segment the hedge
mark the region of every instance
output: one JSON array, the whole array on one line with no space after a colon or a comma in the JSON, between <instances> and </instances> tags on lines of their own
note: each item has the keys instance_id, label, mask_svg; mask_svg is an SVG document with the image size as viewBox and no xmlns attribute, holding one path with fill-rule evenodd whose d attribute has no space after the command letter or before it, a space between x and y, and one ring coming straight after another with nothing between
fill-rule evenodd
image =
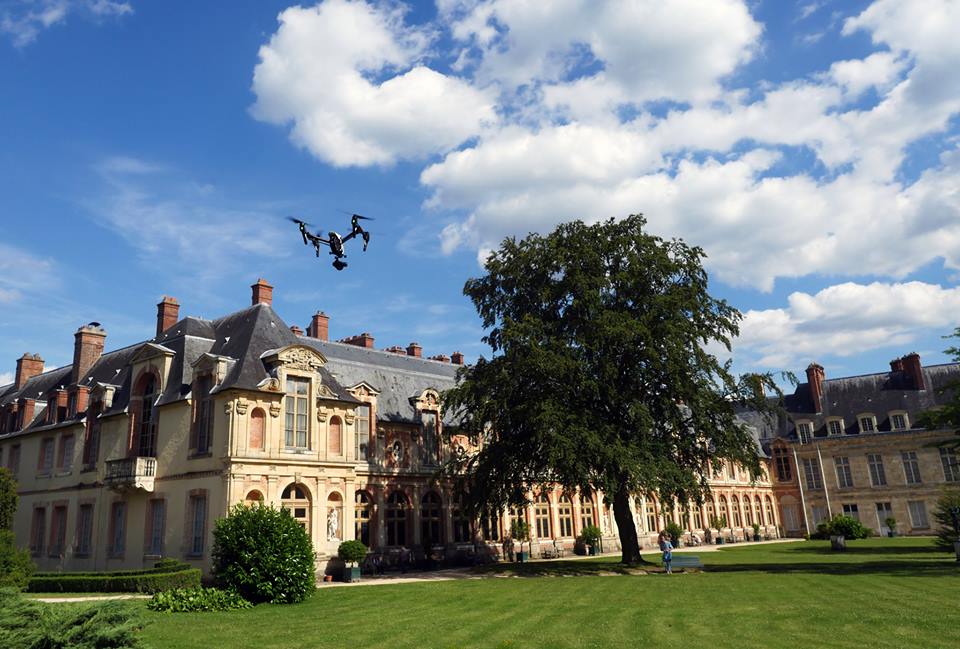
<instances>
[{"instance_id":1,"label":"hedge","mask_svg":"<svg viewBox=\"0 0 960 649\"><path fill-rule=\"evenodd\" d=\"M155 569L143 571L126 571L110 573L51 573L34 575L28 585L27 592L125 592L154 593L175 588L194 588L200 585L201 571L193 567L172 572L159 572Z\"/></svg>"}]
</instances>

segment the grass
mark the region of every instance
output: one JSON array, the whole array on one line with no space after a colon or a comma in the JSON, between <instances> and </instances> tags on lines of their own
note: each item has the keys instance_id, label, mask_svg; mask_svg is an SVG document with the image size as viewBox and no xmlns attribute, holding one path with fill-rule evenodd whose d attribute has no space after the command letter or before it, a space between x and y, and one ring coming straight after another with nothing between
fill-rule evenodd
<instances>
[{"instance_id":1,"label":"grass","mask_svg":"<svg viewBox=\"0 0 960 649\"><path fill-rule=\"evenodd\" d=\"M145 644L156 649L228 647L289 648L505 648L708 647L954 647L960 646L960 567L950 555L934 550L929 539L894 539L857 540L844 555L830 551L826 542L734 547L699 554L707 569L701 573L603 576L622 571L615 561L606 558L487 567L478 575L510 577L360 587L323 589L303 604L286 606L261 605L250 611L195 614L159 614L146 611Z\"/></svg>"}]
</instances>

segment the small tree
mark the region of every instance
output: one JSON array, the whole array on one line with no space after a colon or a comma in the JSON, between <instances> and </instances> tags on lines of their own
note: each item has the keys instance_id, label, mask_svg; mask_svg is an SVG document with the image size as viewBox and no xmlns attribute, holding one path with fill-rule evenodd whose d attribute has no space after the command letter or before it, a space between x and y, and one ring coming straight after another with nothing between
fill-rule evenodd
<instances>
[{"instance_id":1,"label":"small tree","mask_svg":"<svg viewBox=\"0 0 960 649\"><path fill-rule=\"evenodd\" d=\"M872 534L872 530L863 525L860 521L852 517L841 514L837 514L829 522L827 528L828 533L832 536L842 536L848 540L854 540L867 538Z\"/></svg>"},{"instance_id":2,"label":"small tree","mask_svg":"<svg viewBox=\"0 0 960 649\"><path fill-rule=\"evenodd\" d=\"M17 484L13 475L7 468L0 468L0 529L8 530L13 528L14 517L18 505Z\"/></svg>"},{"instance_id":3,"label":"small tree","mask_svg":"<svg viewBox=\"0 0 960 649\"><path fill-rule=\"evenodd\" d=\"M584 527L581 533L581 537L584 543L589 546L595 546L599 543L602 533L599 527L593 525L589 525Z\"/></svg>"},{"instance_id":4,"label":"small tree","mask_svg":"<svg viewBox=\"0 0 960 649\"><path fill-rule=\"evenodd\" d=\"M679 547L680 539L685 530L678 524L672 521L666 525L665 530L670 535L672 547Z\"/></svg>"},{"instance_id":5,"label":"small tree","mask_svg":"<svg viewBox=\"0 0 960 649\"><path fill-rule=\"evenodd\" d=\"M513 519L511 523L511 538L520 544L520 552L523 552L523 543L530 541L530 526L526 521L519 519Z\"/></svg>"},{"instance_id":6,"label":"small tree","mask_svg":"<svg viewBox=\"0 0 960 649\"><path fill-rule=\"evenodd\" d=\"M12 473L5 468L0 468L0 587L11 587L21 591L26 587L34 568L29 551L17 548L15 535L12 529L14 518L18 503L17 485Z\"/></svg>"},{"instance_id":7,"label":"small tree","mask_svg":"<svg viewBox=\"0 0 960 649\"><path fill-rule=\"evenodd\" d=\"M276 509L259 503L251 507L237 504L226 517L217 521L214 528L213 571L218 584L235 590L250 602L293 603L304 600L315 588L315 555L307 533L286 509Z\"/></svg>"},{"instance_id":8,"label":"small tree","mask_svg":"<svg viewBox=\"0 0 960 649\"><path fill-rule=\"evenodd\" d=\"M727 527L727 520L725 515L721 516L711 515L709 521L710 527L716 529L720 530Z\"/></svg>"},{"instance_id":9,"label":"small tree","mask_svg":"<svg viewBox=\"0 0 960 649\"><path fill-rule=\"evenodd\" d=\"M338 557L346 563L357 565L363 561L367 555L368 549L361 541L355 540L349 540L341 543L338 549Z\"/></svg>"},{"instance_id":10,"label":"small tree","mask_svg":"<svg viewBox=\"0 0 960 649\"><path fill-rule=\"evenodd\" d=\"M953 551L955 542L959 540L951 509L960 508L960 489L946 489L938 500L934 516L940 527L937 532L935 543L938 547L946 551Z\"/></svg>"}]
</instances>

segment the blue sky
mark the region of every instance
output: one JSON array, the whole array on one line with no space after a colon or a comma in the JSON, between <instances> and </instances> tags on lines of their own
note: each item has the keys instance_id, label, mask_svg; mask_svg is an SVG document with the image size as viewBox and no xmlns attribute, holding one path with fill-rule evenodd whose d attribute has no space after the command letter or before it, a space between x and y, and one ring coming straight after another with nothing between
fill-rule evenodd
<instances>
[{"instance_id":1,"label":"blue sky","mask_svg":"<svg viewBox=\"0 0 960 649\"><path fill-rule=\"evenodd\" d=\"M934 0L858 2L593 2L519 3L508 0L368 3L333 0L293 7L281 2L149 2L102 0L0 0L0 212L5 234L0 246L0 360L0 384L23 352L39 352L51 366L70 362L73 330L92 319L105 324L110 349L145 339L155 327L155 305L163 293L179 298L183 314L217 317L249 304L249 285L262 275L275 285L275 308L289 323L304 326L316 309L328 312L336 339L369 330L380 347L419 341L427 354L483 353L477 317L461 291L465 280L482 272L477 259L505 236L550 229L559 221L647 213L651 230L705 247L714 290L746 314L734 357L739 370L802 370L812 359L826 365L828 377L883 370L893 357L918 350L926 363L943 362L944 335L960 323L960 75L960 3ZM351 251L346 272L315 260L283 217L296 214L324 229L345 229L348 217L338 209L375 216L370 251Z\"/></svg>"}]
</instances>

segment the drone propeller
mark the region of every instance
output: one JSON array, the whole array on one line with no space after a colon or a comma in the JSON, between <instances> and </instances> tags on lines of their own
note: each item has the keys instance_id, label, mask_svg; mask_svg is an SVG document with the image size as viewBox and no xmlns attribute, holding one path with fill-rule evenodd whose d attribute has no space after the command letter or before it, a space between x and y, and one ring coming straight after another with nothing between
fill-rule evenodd
<instances>
[{"instance_id":1,"label":"drone propeller","mask_svg":"<svg viewBox=\"0 0 960 649\"><path fill-rule=\"evenodd\" d=\"M367 220L376 220L372 217L368 217L361 215L357 214L353 214L352 217L353 218Z\"/></svg>"},{"instance_id":2,"label":"drone propeller","mask_svg":"<svg viewBox=\"0 0 960 649\"><path fill-rule=\"evenodd\" d=\"M285 217L290 221L302 226L307 227L312 227L312 224L303 221L294 217L291 216Z\"/></svg>"}]
</instances>

